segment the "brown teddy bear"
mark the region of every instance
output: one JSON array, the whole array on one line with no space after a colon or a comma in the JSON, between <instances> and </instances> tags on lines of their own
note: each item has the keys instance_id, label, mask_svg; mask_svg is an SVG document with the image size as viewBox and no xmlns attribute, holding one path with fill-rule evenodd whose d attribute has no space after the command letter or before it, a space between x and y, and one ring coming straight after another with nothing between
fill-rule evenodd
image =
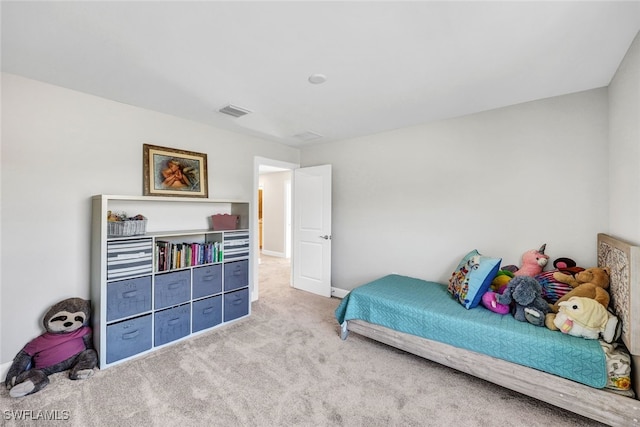
<instances>
[{"instance_id":1,"label":"brown teddy bear","mask_svg":"<svg viewBox=\"0 0 640 427\"><path fill-rule=\"evenodd\" d=\"M597 301L606 308L608 308L610 297L607 291L609 285L610 271L608 267L603 268L593 267L572 275L559 272L555 272L553 276L556 281L570 285L573 289L555 302L550 307L551 312L546 315L545 324L550 330L558 330L554 323L555 316L559 308L559 303L566 301L572 297L586 297Z\"/></svg>"}]
</instances>

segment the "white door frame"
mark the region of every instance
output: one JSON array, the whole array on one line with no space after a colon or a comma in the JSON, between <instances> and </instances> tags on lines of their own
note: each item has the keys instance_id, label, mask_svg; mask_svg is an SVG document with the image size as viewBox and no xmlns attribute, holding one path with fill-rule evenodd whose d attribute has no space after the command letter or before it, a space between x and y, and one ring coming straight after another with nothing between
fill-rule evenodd
<instances>
[{"instance_id":1,"label":"white door frame","mask_svg":"<svg viewBox=\"0 0 640 427\"><path fill-rule=\"evenodd\" d=\"M291 260L292 254L292 215L293 211L292 200L292 177L286 181L284 190L285 196L285 257Z\"/></svg>"},{"instance_id":2,"label":"white door frame","mask_svg":"<svg viewBox=\"0 0 640 427\"><path fill-rule=\"evenodd\" d=\"M251 213L251 225L252 237L251 245L252 249L251 266L251 282L253 285L251 291L251 301L258 301L259 293L259 270L258 261L260 254L259 240L258 211L258 202L259 184L260 166L268 166L291 170L301 167L298 163L294 163L282 161L256 156L254 158L254 176L253 197Z\"/></svg>"}]
</instances>

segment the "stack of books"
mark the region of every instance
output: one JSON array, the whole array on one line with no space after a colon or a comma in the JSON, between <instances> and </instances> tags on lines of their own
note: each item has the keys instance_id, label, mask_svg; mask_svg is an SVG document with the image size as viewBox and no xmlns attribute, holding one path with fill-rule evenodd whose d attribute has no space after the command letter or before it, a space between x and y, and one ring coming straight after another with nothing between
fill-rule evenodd
<instances>
[{"instance_id":1,"label":"stack of books","mask_svg":"<svg viewBox=\"0 0 640 427\"><path fill-rule=\"evenodd\" d=\"M154 264L156 272L176 269L221 262L223 258L223 251L219 242L196 243L174 243L166 241L156 241L156 247Z\"/></svg>"}]
</instances>

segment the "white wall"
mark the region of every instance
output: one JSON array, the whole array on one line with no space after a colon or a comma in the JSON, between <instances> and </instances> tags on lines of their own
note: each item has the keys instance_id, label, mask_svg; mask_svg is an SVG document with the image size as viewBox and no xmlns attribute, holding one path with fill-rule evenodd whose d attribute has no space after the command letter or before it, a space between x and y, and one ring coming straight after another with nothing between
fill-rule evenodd
<instances>
[{"instance_id":1,"label":"white wall","mask_svg":"<svg viewBox=\"0 0 640 427\"><path fill-rule=\"evenodd\" d=\"M302 148L301 165L333 164L333 186L332 275L334 287L348 289L385 274L395 272L444 283L462 255L474 248L487 255L503 257L503 264L519 264L523 252L547 242L547 252L553 259L566 255L584 266L595 265L595 235L608 227L608 121L607 90L603 88L514 106L350 140Z\"/></svg>"},{"instance_id":2,"label":"white wall","mask_svg":"<svg viewBox=\"0 0 640 427\"><path fill-rule=\"evenodd\" d=\"M89 297L90 199L93 194L142 194L142 144L146 143L208 153L209 198L252 200L254 179L254 155L295 163L299 161L299 150L279 144L241 135L159 113L134 107L8 74L2 73L2 118L1 197L2 209L1 238L2 246L0 336L0 363L10 362L23 345L42 332L41 317L51 304L68 297Z\"/></svg>"},{"instance_id":3,"label":"white wall","mask_svg":"<svg viewBox=\"0 0 640 427\"><path fill-rule=\"evenodd\" d=\"M285 211L286 205L286 182L291 180L291 171L264 174L260 178L263 189L263 253L274 256L286 257L286 215Z\"/></svg>"},{"instance_id":4,"label":"white wall","mask_svg":"<svg viewBox=\"0 0 640 427\"><path fill-rule=\"evenodd\" d=\"M610 234L628 240L635 244L640 244L640 85L640 32L634 40L609 87L609 102L610 108L609 123L610 158L609 162L610 184L609 190L610 196Z\"/></svg>"}]
</instances>

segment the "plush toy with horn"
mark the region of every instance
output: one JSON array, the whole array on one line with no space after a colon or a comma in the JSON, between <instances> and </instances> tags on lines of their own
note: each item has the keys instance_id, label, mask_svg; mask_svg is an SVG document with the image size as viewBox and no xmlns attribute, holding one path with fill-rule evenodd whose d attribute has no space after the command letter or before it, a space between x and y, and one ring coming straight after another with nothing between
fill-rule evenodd
<instances>
[{"instance_id":1,"label":"plush toy with horn","mask_svg":"<svg viewBox=\"0 0 640 427\"><path fill-rule=\"evenodd\" d=\"M522 257L522 263L519 269L513 273L516 276L528 276L533 277L539 274L547 264L550 256L543 254L546 248L546 244L544 244L537 250L530 250L524 253Z\"/></svg>"}]
</instances>

